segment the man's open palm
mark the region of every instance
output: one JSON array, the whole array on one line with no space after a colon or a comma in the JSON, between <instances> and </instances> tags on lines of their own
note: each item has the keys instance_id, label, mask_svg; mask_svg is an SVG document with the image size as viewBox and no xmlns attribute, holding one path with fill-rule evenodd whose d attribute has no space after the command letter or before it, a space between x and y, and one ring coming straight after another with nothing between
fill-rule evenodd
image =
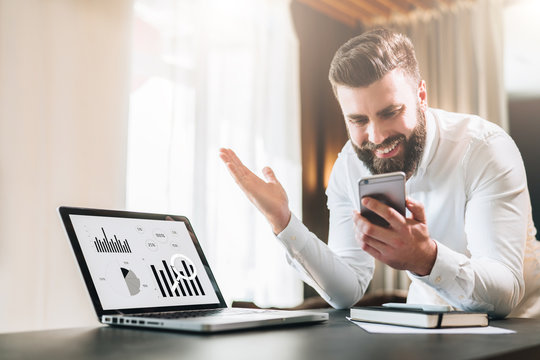
<instances>
[{"instance_id":1,"label":"man's open palm","mask_svg":"<svg viewBox=\"0 0 540 360\"><path fill-rule=\"evenodd\" d=\"M235 181L247 196L252 203L263 213L272 226L274 233L278 234L286 227L290 219L291 214L288 205L288 198L284 189L275 176L274 172L268 166L262 170L267 182L257 176L244 165L232 150L221 148L219 154Z\"/></svg>"}]
</instances>

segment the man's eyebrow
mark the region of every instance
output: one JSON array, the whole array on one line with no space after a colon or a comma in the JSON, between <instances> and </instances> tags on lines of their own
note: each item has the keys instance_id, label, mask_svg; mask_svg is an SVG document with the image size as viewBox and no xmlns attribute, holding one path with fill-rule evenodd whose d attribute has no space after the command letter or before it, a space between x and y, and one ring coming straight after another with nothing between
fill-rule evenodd
<instances>
[{"instance_id":1,"label":"man's eyebrow","mask_svg":"<svg viewBox=\"0 0 540 360\"><path fill-rule=\"evenodd\" d=\"M377 112L377 116L383 116L387 114L391 113L395 111L400 110L404 107L404 104L392 104Z\"/></svg>"},{"instance_id":2,"label":"man's eyebrow","mask_svg":"<svg viewBox=\"0 0 540 360\"><path fill-rule=\"evenodd\" d=\"M378 111L376 115L379 116L384 116L395 111L398 111L404 108L404 104L392 104ZM367 120L368 116L367 115L352 113L354 114L347 114L346 117L352 120Z\"/></svg>"},{"instance_id":3,"label":"man's eyebrow","mask_svg":"<svg viewBox=\"0 0 540 360\"><path fill-rule=\"evenodd\" d=\"M366 120L369 118L365 115L359 114L347 114L346 117L353 120Z\"/></svg>"}]
</instances>

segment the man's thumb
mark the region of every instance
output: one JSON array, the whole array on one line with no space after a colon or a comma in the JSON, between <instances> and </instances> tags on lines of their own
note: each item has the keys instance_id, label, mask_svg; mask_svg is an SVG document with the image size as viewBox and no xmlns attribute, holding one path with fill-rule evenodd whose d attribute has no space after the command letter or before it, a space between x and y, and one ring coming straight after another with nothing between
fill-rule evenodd
<instances>
[{"instance_id":1,"label":"man's thumb","mask_svg":"<svg viewBox=\"0 0 540 360\"><path fill-rule=\"evenodd\" d=\"M413 200L409 198L407 198L406 205L415 220L425 223L426 221L424 206L420 203Z\"/></svg>"},{"instance_id":2,"label":"man's thumb","mask_svg":"<svg viewBox=\"0 0 540 360\"><path fill-rule=\"evenodd\" d=\"M263 170L263 174L267 182L275 183L279 183L273 171L270 167L264 167Z\"/></svg>"}]
</instances>

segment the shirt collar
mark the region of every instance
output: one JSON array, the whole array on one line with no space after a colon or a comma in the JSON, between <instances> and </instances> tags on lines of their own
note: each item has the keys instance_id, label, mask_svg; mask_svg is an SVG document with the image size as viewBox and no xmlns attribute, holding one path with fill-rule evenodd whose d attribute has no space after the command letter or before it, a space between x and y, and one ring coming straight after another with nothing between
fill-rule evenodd
<instances>
[{"instance_id":1,"label":"shirt collar","mask_svg":"<svg viewBox=\"0 0 540 360\"><path fill-rule=\"evenodd\" d=\"M425 173L428 166L433 158L435 152L439 141L439 132L438 125L436 120L436 116L433 112L429 107L426 113L426 138L425 145L423 153L422 158L417 169L412 177L422 177Z\"/></svg>"}]
</instances>

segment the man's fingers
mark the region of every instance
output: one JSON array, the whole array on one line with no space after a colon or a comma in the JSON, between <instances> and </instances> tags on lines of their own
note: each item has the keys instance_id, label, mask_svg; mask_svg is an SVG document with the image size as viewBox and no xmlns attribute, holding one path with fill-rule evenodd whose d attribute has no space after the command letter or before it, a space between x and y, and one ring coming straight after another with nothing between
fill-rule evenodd
<instances>
[{"instance_id":1,"label":"man's fingers","mask_svg":"<svg viewBox=\"0 0 540 360\"><path fill-rule=\"evenodd\" d=\"M363 241L363 238L371 239L376 241L384 245L385 249L389 248L388 242L392 241L396 237L393 231L389 229L372 223L355 210L353 212L353 221L355 230L360 238L359 240ZM376 248L380 251L382 251L384 247L371 244L371 246Z\"/></svg>"},{"instance_id":2,"label":"man's fingers","mask_svg":"<svg viewBox=\"0 0 540 360\"><path fill-rule=\"evenodd\" d=\"M369 248L373 249L378 253L377 258L378 259L383 256L381 255L387 253L391 250L390 249L389 246L383 242L368 236L363 237L363 250L367 250Z\"/></svg>"},{"instance_id":3,"label":"man's fingers","mask_svg":"<svg viewBox=\"0 0 540 360\"><path fill-rule=\"evenodd\" d=\"M220 148L219 153L219 155L222 160L222 161L226 163L231 162L233 152L232 151L232 150L224 148Z\"/></svg>"},{"instance_id":4,"label":"man's fingers","mask_svg":"<svg viewBox=\"0 0 540 360\"><path fill-rule=\"evenodd\" d=\"M241 169L247 169L235 153L235 152L230 149L228 149L228 155L229 153L231 163Z\"/></svg>"},{"instance_id":5,"label":"man's fingers","mask_svg":"<svg viewBox=\"0 0 540 360\"><path fill-rule=\"evenodd\" d=\"M230 149L221 148L219 156L224 162L237 184L242 188L246 190L250 190L254 187L265 183L264 181L245 166L234 152ZM277 179L273 171L270 167L265 167L263 170L263 174L267 182L279 185L281 185Z\"/></svg>"},{"instance_id":6,"label":"man's fingers","mask_svg":"<svg viewBox=\"0 0 540 360\"><path fill-rule=\"evenodd\" d=\"M407 208L411 213L414 219L420 222L425 223L426 223L426 219L424 207L421 203L415 201L409 198L407 198L406 205Z\"/></svg>"},{"instance_id":7,"label":"man's fingers","mask_svg":"<svg viewBox=\"0 0 540 360\"><path fill-rule=\"evenodd\" d=\"M243 165L242 163L235 153L231 149L221 148L219 151L219 155L222 160L226 163L230 163L237 166L239 165Z\"/></svg>"},{"instance_id":8,"label":"man's fingers","mask_svg":"<svg viewBox=\"0 0 540 360\"><path fill-rule=\"evenodd\" d=\"M392 227L396 227L405 224L405 218L397 211L391 207L375 199L369 197L365 197L361 200L363 205L374 212L378 215L385 219Z\"/></svg>"},{"instance_id":9,"label":"man's fingers","mask_svg":"<svg viewBox=\"0 0 540 360\"><path fill-rule=\"evenodd\" d=\"M240 160L234 152L230 149L220 149L220 158L224 161L227 166L235 175L240 176L244 176L249 171Z\"/></svg>"},{"instance_id":10,"label":"man's fingers","mask_svg":"<svg viewBox=\"0 0 540 360\"><path fill-rule=\"evenodd\" d=\"M363 250L372 256L376 259L380 259L382 256L382 252L377 248L373 246L374 240L368 238L370 237L363 236L359 236L361 237L357 237L358 244L359 244L362 250Z\"/></svg>"},{"instance_id":11,"label":"man's fingers","mask_svg":"<svg viewBox=\"0 0 540 360\"><path fill-rule=\"evenodd\" d=\"M246 167L234 152L230 149L220 149L220 156L227 166L236 176L241 177L251 174L255 175Z\"/></svg>"},{"instance_id":12,"label":"man's fingers","mask_svg":"<svg viewBox=\"0 0 540 360\"><path fill-rule=\"evenodd\" d=\"M247 168L240 160L232 150L221 148L219 155L222 160L225 164L230 173L237 184L245 191L247 190L250 191L254 184L258 183L263 181Z\"/></svg>"},{"instance_id":13,"label":"man's fingers","mask_svg":"<svg viewBox=\"0 0 540 360\"><path fill-rule=\"evenodd\" d=\"M245 166L234 152L230 149L221 148L219 155L222 160L226 165L229 170L236 179L241 181L245 177L250 177L260 179L256 175ZM270 183L280 184L276 177L274 172L270 167L266 167L262 169L265 179Z\"/></svg>"}]
</instances>

